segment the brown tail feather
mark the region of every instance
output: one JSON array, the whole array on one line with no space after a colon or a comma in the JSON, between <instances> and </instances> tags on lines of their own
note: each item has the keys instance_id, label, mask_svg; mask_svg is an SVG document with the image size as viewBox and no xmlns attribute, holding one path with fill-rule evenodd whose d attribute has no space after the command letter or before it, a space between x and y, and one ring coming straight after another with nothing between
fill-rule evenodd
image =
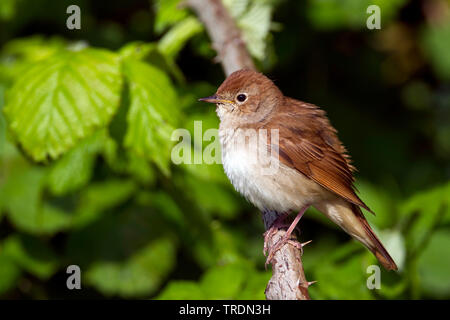
<instances>
[{"instance_id":1,"label":"brown tail feather","mask_svg":"<svg viewBox=\"0 0 450 320\"><path fill-rule=\"evenodd\" d=\"M388 270L398 270L397 266L381 242L375 234L368 223L359 207L355 205L352 205L352 210L357 217L359 219L371 241L371 246L368 247L376 257L383 266Z\"/></svg>"}]
</instances>

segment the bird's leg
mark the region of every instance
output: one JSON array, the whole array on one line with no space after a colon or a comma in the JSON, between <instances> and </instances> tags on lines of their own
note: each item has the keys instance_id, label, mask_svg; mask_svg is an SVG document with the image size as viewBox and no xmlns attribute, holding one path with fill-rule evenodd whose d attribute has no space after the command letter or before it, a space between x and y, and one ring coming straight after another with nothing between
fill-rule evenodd
<instances>
[{"instance_id":1,"label":"bird's leg","mask_svg":"<svg viewBox=\"0 0 450 320\"><path fill-rule=\"evenodd\" d=\"M288 215L283 215L276 219L272 226L266 232L264 235L265 236L264 249L264 255L268 251L268 257L267 255L266 265L271 262L275 253L285 244L288 243L294 246L302 251L302 247L308 243L302 244L296 241L290 239L292 233L296 227L299 221L310 205L307 205L302 208L297 215L293 221L290 225L283 237L272 247L268 250L268 242L273 235L277 231L281 228L287 225L283 222ZM283 219L279 221L279 219Z\"/></svg>"}]
</instances>

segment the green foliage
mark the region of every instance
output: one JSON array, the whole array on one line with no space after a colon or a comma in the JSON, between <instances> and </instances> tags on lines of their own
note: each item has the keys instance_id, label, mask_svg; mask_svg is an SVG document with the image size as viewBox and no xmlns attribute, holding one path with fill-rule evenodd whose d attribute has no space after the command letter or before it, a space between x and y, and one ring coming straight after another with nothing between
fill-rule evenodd
<instances>
[{"instance_id":1,"label":"green foliage","mask_svg":"<svg viewBox=\"0 0 450 320\"><path fill-rule=\"evenodd\" d=\"M157 0L145 9L133 0L116 8L108 4L101 16L84 6L81 31L69 31L61 21L62 4L35 0L45 9L30 13L23 0L0 1L0 234L0 297L57 298L68 294L62 275L70 263L82 267L82 294L113 298L201 299L261 299L272 272L264 270L262 223L259 214L234 191L219 164L171 164L172 132L178 128L188 129L192 139L186 142L192 158L211 151L210 142L194 131L194 121L202 121L202 132L220 125L213 107L198 103L197 98L213 94L223 77L210 60L215 54L202 24L177 0ZM450 151L448 123L450 96L448 92L448 22L406 21L399 13L408 1L317 0L311 1L223 0L234 17L253 56L287 94L324 106L360 169L357 186L362 198L377 215L365 214L399 267L399 273L381 271L381 290L367 289L367 267L377 263L372 254L345 236L341 230L312 208L301 221L301 241L314 240L304 250L303 260L308 279L319 281L309 289L313 299L372 299L449 298L450 198L449 169ZM381 6L382 31L364 32L368 4ZM37 29L36 34L25 38L17 37L36 29L45 20L51 29ZM392 72L399 72L404 82L393 82ZM145 16L146 24L125 23ZM271 21L274 12L284 28ZM51 32L51 37L39 36Z\"/></svg>"},{"instance_id":2,"label":"green foliage","mask_svg":"<svg viewBox=\"0 0 450 320\"><path fill-rule=\"evenodd\" d=\"M153 160L159 167L167 173L170 159L171 144L167 143L170 139L172 132L175 128L178 121L177 112L177 97L168 77L158 69L148 64L135 60L126 60L124 63L124 72L129 84L129 96L130 104L127 119L128 127L124 142L125 146L131 149L139 155L147 157ZM154 80L148 82L148 77Z\"/></svg>"},{"instance_id":3,"label":"green foliage","mask_svg":"<svg viewBox=\"0 0 450 320\"><path fill-rule=\"evenodd\" d=\"M440 27L432 26L428 27L424 30L423 34L423 38L424 48L426 52L430 57L431 62L437 75L449 81L450 77L450 58L448 54L450 49L450 45L448 39L450 39L450 24L448 21Z\"/></svg>"},{"instance_id":4,"label":"green foliage","mask_svg":"<svg viewBox=\"0 0 450 320\"><path fill-rule=\"evenodd\" d=\"M450 254L450 231L447 229L443 229L433 234L428 245L424 250L418 262L418 271L420 275L421 283L426 294L430 296L436 296L442 298L448 297L450 288L449 287L450 279L448 271L450 267Z\"/></svg>"},{"instance_id":5,"label":"green foliage","mask_svg":"<svg viewBox=\"0 0 450 320\"><path fill-rule=\"evenodd\" d=\"M85 49L80 51L62 51L34 64L22 75L18 76L8 94L7 103L4 108L4 113L10 123L10 127L25 150L37 161L44 161L47 157L56 158L71 148L81 139L90 135L94 130L107 124L118 107L122 82L119 72L119 61L117 55L102 50Z\"/></svg>"},{"instance_id":6,"label":"green foliage","mask_svg":"<svg viewBox=\"0 0 450 320\"><path fill-rule=\"evenodd\" d=\"M242 32L245 41L251 54L257 59L262 60L266 57L267 36L268 36L271 25L271 20L273 4L272 1L260 0L227 0L223 3L228 9L233 18L236 19L238 25Z\"/></svg>"},{"instance_id":7,"label":"green foliage","mask_svg":"<svg viewBox=\"0 0 450 320\"><path fill-rule=\"evenodd\" d=\"M167 239L161 239L152 243L141 249L124 262L120 263L107 261L103 262L97 262L90 267L86 276L88 282L99 289L103 293L108 296L115 294L125 297L148 294L154 292L160 285L164 278L174 265L174 247L172 242Z\"/></svg>"},{"instance_id":8,"label":"green foliage","mask_svg":"<svg viewBox=\"0 0 450 320\"><path fill-rule=\"evenodd\" d=\"M311 22L320 29L333 29L344 28L361 29L366 27L366 21L369 16L366 12L368 7L371 5L376 5L380 7L381 22L383 26L394 18L398 10L405 4L406 0L309 0L308 12L308 16Z\"/></svg>"},{"instance_id":9,"label":"green foliage","mask_svg":"<svg viewBox=\"0 0 450 320\"><path fill-rule=\"evenodd\" d=\"M3 242L3 246L4 254L10 258L17 266L43 280L47 279L54 274L58 267L59 262L56 255L46 243L37 238L23 235L16 235L8 238Z\"/></svg>"},{"instance_id":10,"label":"green foliage","mask_svg":"<svg viewBox=\"0 0 450 320\"><path fill-rule=\"evenodd\" d=\"M101 150L104 136L100 132L82 141L74 148L65 154L51 169L48 176L48 186L51 192L56 195L61 195L79 189L88 183L91 177L93 168L96 158L97 153Z\"/></svg>"},{"instance_id":11,"label":"green foliage","mask_svg":"<svg viewBox=\"0 0 450 320\"><path fill-rule=\"evenodd\" d=\"M3 20L10 20L15 15L16 7L17 3L21 0L3 0L0 4L0 21Z\"/></svg>"},{"instance_id":12,"label":"green foliage","mask_svg":"<svg viewBox=\"0 0 450 320\"><path fill-rule=\"evenodd\" d=\"M264 272L259 272L247 264L234 263L221 266L215 266L206 271L199 282L187 281L171 281L164 290L158 297L158 299L185 299L189 300L206 299L220 299L224 300L237 299L253 300L258 299L264 299L264 289L271 276Z\"/></svg>"},{"instance_id":13,"label":"green foliage","mask_svg":"<svg viewBox=\"0 0 450 320\"><path fill-rule=\"evenodd\" d=\"M192 17L189 17L179 22L165 34L163 38L158 42L158 47L161 52L162 53L170 58L172 58L178 53L188 40L198 33L204 29L198 20Z\"/></svg>"},{"instance_id":14,"label":"green foliage","mask_svg":"<svg viewBox=\"0 0 450 320\"><path fill-rule=\"evenodd\" d=\"M180 0L157 0L154 5L157 12L155 24L155 30L159 33L163 31L168 27L182 20L187 17L187 10L180 9Z\"/></svg>"}]
</instances>

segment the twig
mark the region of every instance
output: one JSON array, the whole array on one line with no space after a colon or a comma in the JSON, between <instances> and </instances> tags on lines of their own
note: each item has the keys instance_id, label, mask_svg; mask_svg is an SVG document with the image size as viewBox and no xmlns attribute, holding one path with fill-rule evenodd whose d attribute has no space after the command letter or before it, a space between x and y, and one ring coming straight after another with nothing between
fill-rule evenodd
<instances>
[{"instance_id":1,"label":"twig","mask_svg":"<svg viewBox=\"0 0 450 320\"><path fill-rule=\"evenodd\" d=\"M218 59L221 63L225 73L228 77L233 71L245 68L256 70L254 64L247 50L245 43L242 39L240 31L236 26L232 18L220 0L187 0L185 3L194 10L205 26L212 41L212 46L218 53Z\"/></svg>"},{"instance_id":2,"label":"twig","mask_svg":"<svg viewBox=\"0 0 450 320\"><path fill-rule=\"evenodd\" d=\"M218 52L218 58L227 76L233 72L240 69L246 68L255 70L256 69L244 42L241 37L240 31L237 27L226 9L223 5L220 0L186 0L185 4L194 10L204 25L212 41L214 49ZM299 250L288 243L286 243L280 250L276 252L271 262L273 275L266 288L265 292L267 300L309 300L308 289L310 283L306 280L301 259L301 254ZM274 212L263 212L263 219L266 230L270 228L278 215ZM268 249L275 245L283 236L287 232L284 230L279 230L268 240Z\"/></svg>"}]
</instances>

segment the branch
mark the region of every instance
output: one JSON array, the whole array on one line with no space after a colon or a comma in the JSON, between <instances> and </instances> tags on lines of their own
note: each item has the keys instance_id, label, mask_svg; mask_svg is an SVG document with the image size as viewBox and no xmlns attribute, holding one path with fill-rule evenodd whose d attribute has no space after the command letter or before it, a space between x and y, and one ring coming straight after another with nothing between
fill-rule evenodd
<instances>
[{"instance_id":1,"label":"branch","mask_svg":"<svg viewBox=\"0 0 450 320\"><path fill-rule=\"evenodd\" d=\"M185 3L195 11L199 18L205 26L208 33L212 41L212 46L218 53L218 58L221 63L225 73L228 77L232 72L245 68L256 70L254 64L248 52L244 41L242 40L240 32L227 10L223 5L220 0L187 0Z\"/></svg>"},{"instance_id":2,"label":"branch","mask_svg":"<svg viewBox=\"0 0 450 320\"><path fill-rule=\"evenodd\" d=\"M235 24L232 18L220 0L186 0L185 3L195 11L199 18L205 26L213 44L213 48L218 52L218 57L227 76L233 72L240 69L247 68L254 70L256 69L244 42L241 37L240 31ZM298 249L287 243L280 250L276 252L271 263L273 274L266 288L265 292L267 300L308 300L309 297L307 289L309 284L305 277L301 258L301 254ZM263 212L264 227L268 230L275 220L278 215L274 212ZM287 230L278 230L268 241L267 245L269 250L273 246L281 239Z\"/></svg>"}]
</instances>

